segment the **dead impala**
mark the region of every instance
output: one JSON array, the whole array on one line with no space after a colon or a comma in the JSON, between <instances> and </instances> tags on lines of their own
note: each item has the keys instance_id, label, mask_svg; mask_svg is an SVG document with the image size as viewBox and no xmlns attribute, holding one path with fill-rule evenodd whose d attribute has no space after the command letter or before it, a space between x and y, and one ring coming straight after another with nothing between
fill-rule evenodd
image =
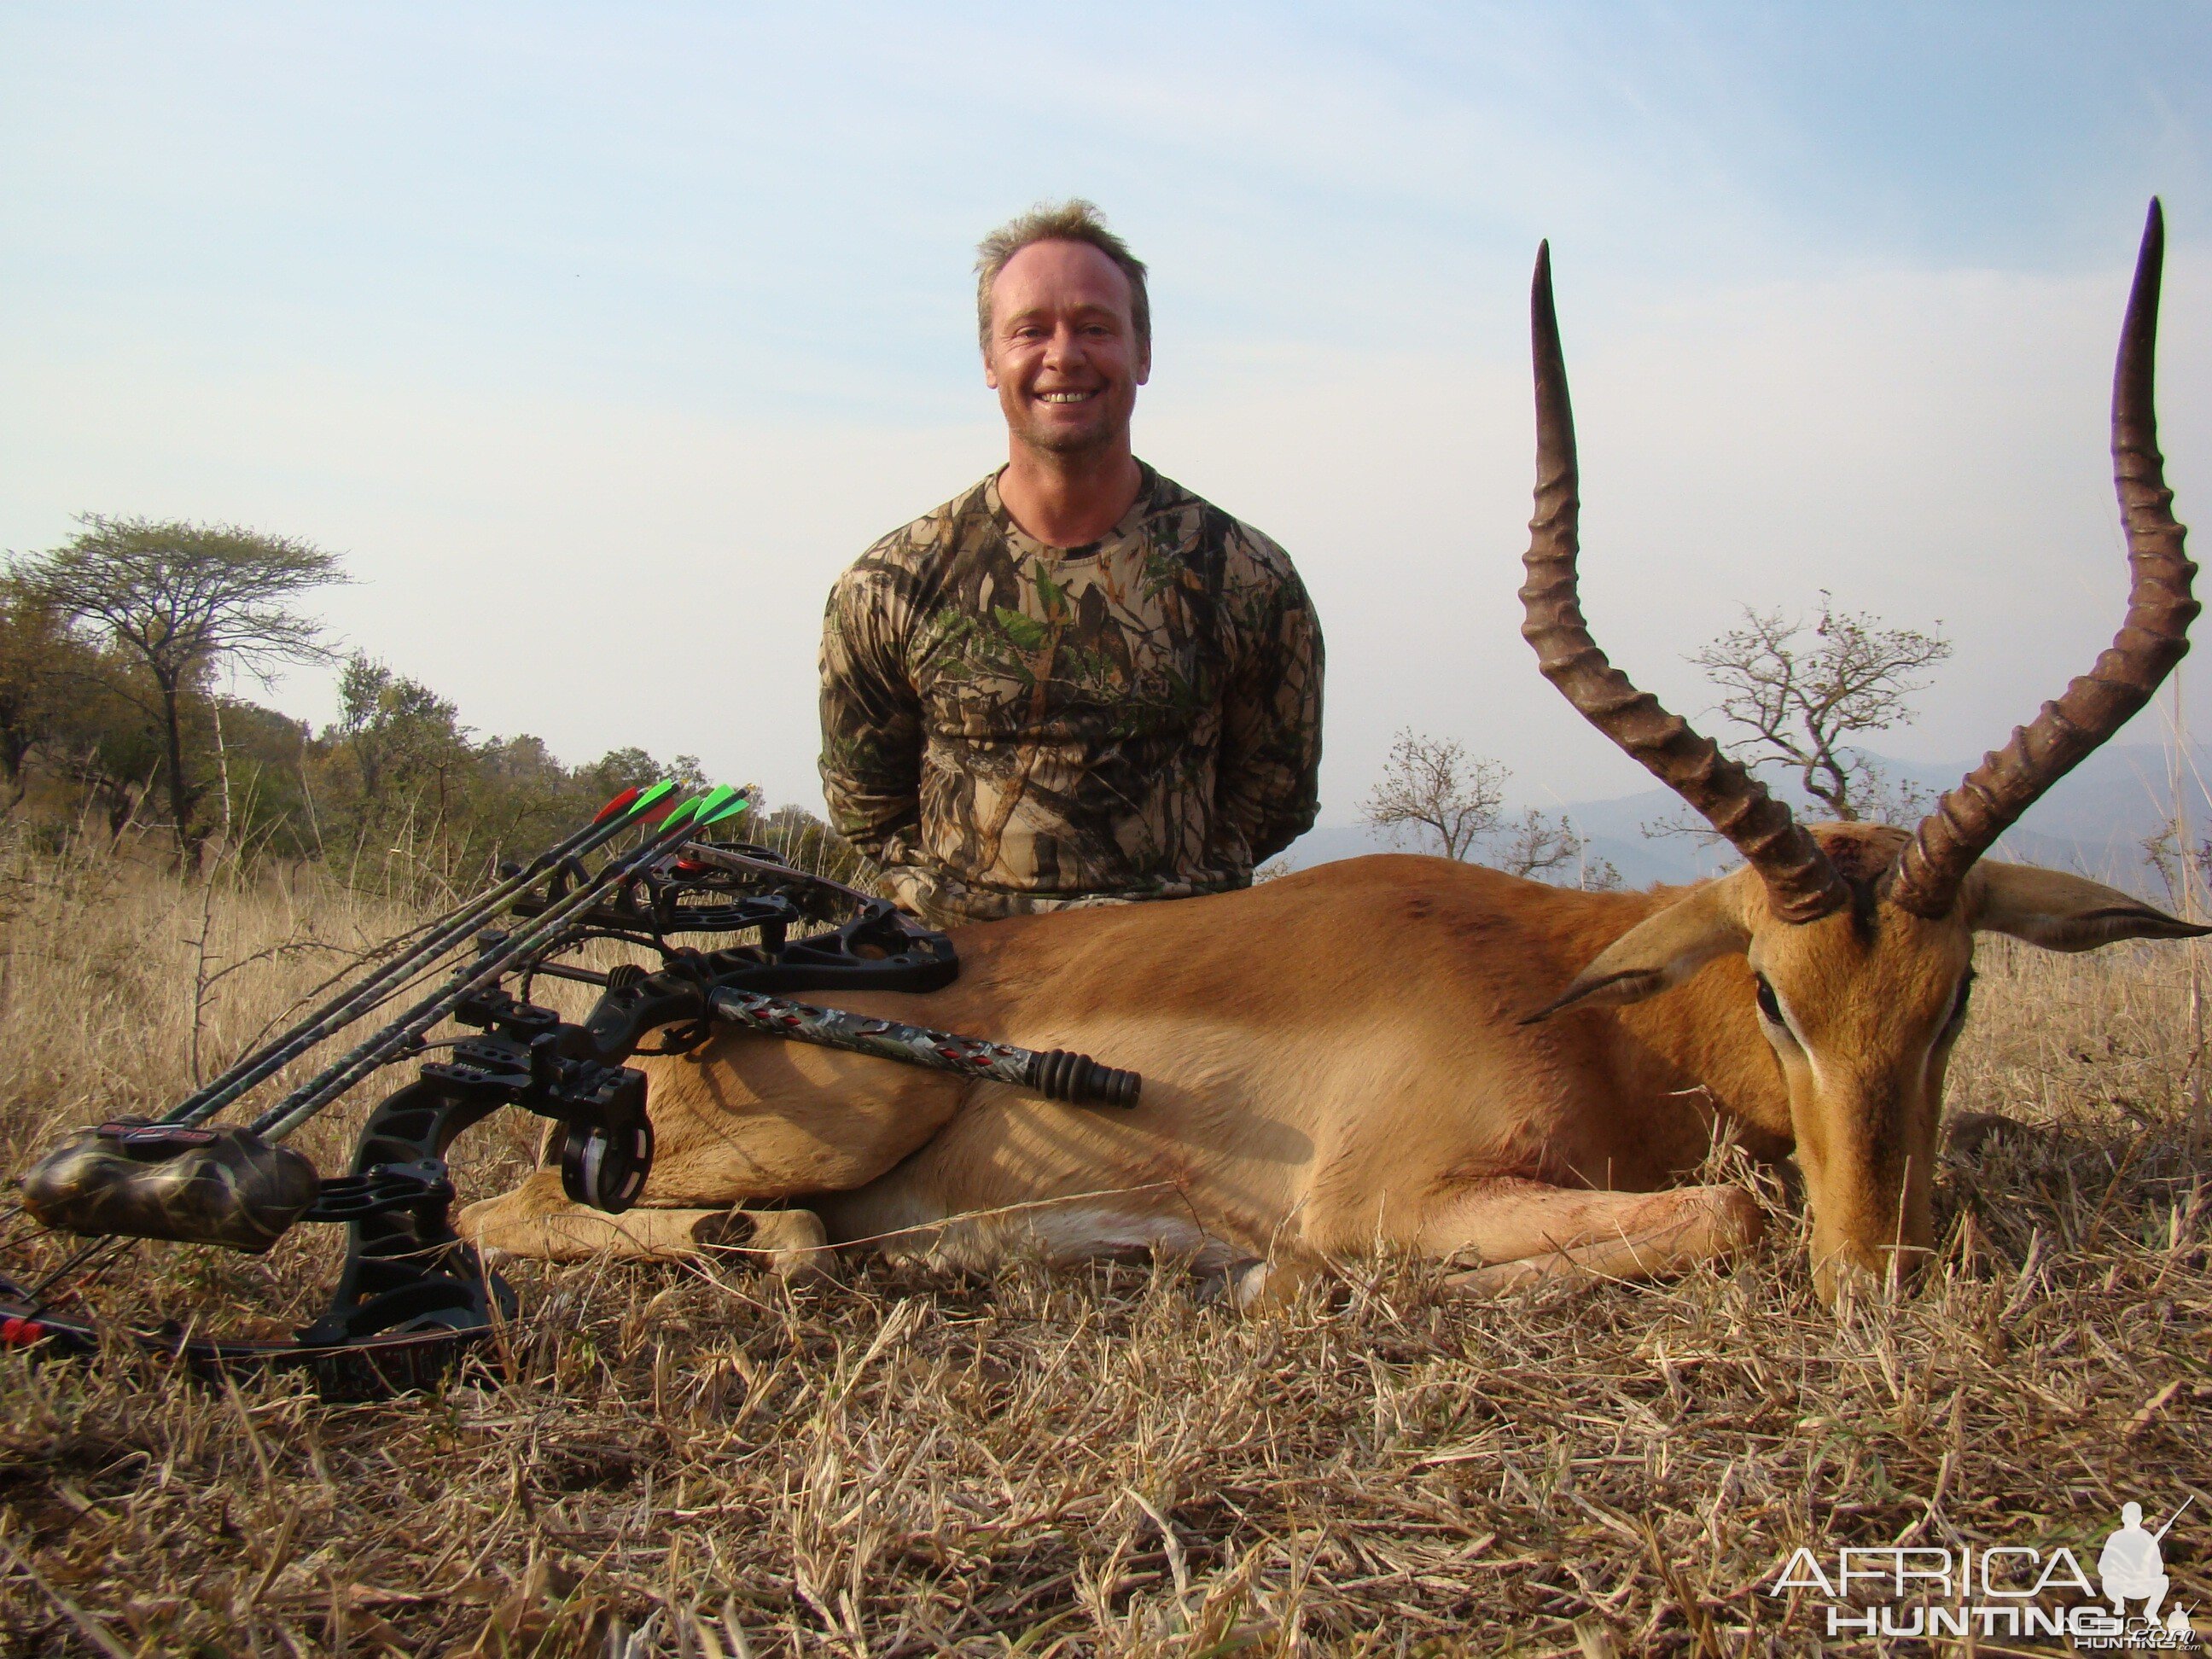
<instances>
[{"instance_id":1,"label":"dead impala","mask_svg":"<svg viewBox=\"0 0 2212 1659\"><path fill-rule=\"evenodd\" d=\"M466 1212L462 1228L487 1246L522 1255L664 1254L752 1235L756 1249L865 1242L969 1263L1035 1249L1060 1261L1143 1249L1188 1251L1236 1273L1240 1300L1278 1290L1325 1258L1388 1246L1471 1264L1453 1283L1486 1291L1559 1271L1640 1276L1728 1255L1758 1237L1760 1212L1738 1188L1686 1186L1724 1119L1760 1157L1797 1156L1812 1218L1812 1272L1824 1296L1848 1273L1911 1266L1934 1245L1931 1196L1946 1063L1966 1014L1976 933L1989 931L2059 951L2208 933L2080 877L1981 859L2007 825L2142 706L2182 654L2197 605L2155 444L2152 381L2163 226L2154 202L2122 333L2114 388L2112 447L2133 582L2125 624L2094 666L1951 791L1913 833L1862 824L1802 825L1752 777L1607 664L1577 605L1578 474L1546 250L1532 295L1539 464L1522 626L1545 674L1587 718L1703 813L1745 858L1742 868L1699 886L1625 895L1566 890L1437 858L1359 858L1216 897L1012 919L957 930L963 972L943 991L836 998L842 1008L1098 1056L1145 1074L1142 1103L1128 1113L1077 1112L1005 1084L969 1082L862 1056L732 1035L653 1067L651 1111L660 1144L641 1209L613 1218L568 1202L553 1170ZM732 1222L733 1206L806 1203Z\"/></svg>"}]
</instances>

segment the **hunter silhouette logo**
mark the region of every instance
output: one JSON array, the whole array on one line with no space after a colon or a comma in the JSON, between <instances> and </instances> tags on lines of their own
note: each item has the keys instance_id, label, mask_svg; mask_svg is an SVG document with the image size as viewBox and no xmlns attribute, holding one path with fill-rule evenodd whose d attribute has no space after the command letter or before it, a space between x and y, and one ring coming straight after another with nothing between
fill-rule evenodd
<instances>
[{"instance_id":1,"label":"hunter silhouette logo","mask_svg":"<svg viewBox=\"0 0 2212 1659\"><path fill-rule=\"evenodd\" d=\"M2123 1506L2121 1527L2106 1540L2099 1559L2099 1576L2113 1614L2124 1617L2126 1601L2142 1599L2143 1624L2176 1633L2188 1633L2190 1627L2185 1613L2177 1607L2163 1626L2159 1626L2158 1612L2171 1584L2163 1565L2162 1540L2193 1500L2191 1497L2154 1534L2142 1526L2142 1505L2130 1501Z\"/></svg>"},{"instance_id":2,"label":"hunter silhouette logo","mask_svg":"<svg viewBox=\"0 0 2212 1659\"><path fill-rule=\"evenodd\" d=\"M1929 1546L1845 1547L1826 1564L1808 1547L1793 1552L1767 1589L1769 1597L1797 1599L1812 1591L1828 1638L1850 1634L1910 1638L1991 1636L2071 1638L2076 1650L2170 1650L2192 1647L2197 1640L2187 1609L2174 1605L2160 1618L2172 1584L2165 1565L2164 1541L2194 1498L2187 1499L2154 1531L2144 1527L2142 1505L2129 1501L2096 1557L2097 1584L2093 1584L2073 1548L1999 1546L1953 1549Z\"/></svg>"}]
</instances>

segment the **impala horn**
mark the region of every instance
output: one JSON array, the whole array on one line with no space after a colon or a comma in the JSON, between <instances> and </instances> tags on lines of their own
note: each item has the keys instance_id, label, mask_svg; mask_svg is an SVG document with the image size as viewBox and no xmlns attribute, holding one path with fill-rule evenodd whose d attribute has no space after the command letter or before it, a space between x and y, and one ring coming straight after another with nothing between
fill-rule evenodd
<instances>
[{"instance_id":1,"label":"impala horn","mask_svg":"<svg viewBox=\"0 0 2212 1659\"><path fill-rule=\"evenodd\" d=\"M1577 600L1578 475L1571 411L1554 309L1547 242L1540 246L1532 290L1532 325L1538 447L1532 540L1523 562L1528 577L1520 593L1526 611L1522 633L1537 652L1540 672L1583 716L1707 818L1761 875L1775 915L1796 924L1818 920L1846 902L1847 890L1820 846L1758 780L1612 666L1589 632Z\"/></svg>"},{"instance_id":2,"label":"impala horn","mask_svg":"<svg viewBox=\"0 0 2212 1659\"><path fill-rule=\"evenodd\" d=\"M2188 648L2186 629L2201 608L2190 592L2197 568L2183 553L2185 529L2174 520L2156 441L2154 397L2155 342L2164 235L2161 206L2155 198L2150 204L2118 349L2113 386L2112 452L2131 573L2130 605L2123 627L2088 673L2072 681L2066 691L1941 799L1901 854L1885 896L1890 903L1930 920L1947 915L1972 865L2045 792L2142 708Z\"/></svg>"}]
</instances>

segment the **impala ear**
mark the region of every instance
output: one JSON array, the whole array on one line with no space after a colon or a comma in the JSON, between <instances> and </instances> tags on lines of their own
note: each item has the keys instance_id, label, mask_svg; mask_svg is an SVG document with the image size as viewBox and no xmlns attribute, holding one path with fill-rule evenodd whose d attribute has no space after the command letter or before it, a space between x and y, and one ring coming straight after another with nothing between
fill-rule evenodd
<instances>
[{"instance_id":1,"label":"impala ear","mask_svg":"<svg viewBox=\"0 0 2212 1659\"><path fill-rule=\"evenodd\" d=\"M2075 953L2122 940L2191 939L2212 934L2212 927L2184 921L2145 904L2125 893L2075 875L2021 865L1985 863L1976 866L1965 897L1974 929L2002 933L2045 949Z\"/></svg>"},{"instance_id":2,"label":"impala ear","mask_svg":"<svg viewBox=\"0 0 2212 1659\"><path fill-rule=\"evenodd\" d=\"M1559 997L1520 1022L1531 1024L1571 1007L1619 1006L1639 1001L1681 983L1717 956L1747 948L1750 934L1741 916L1739 882L1731 878L1709 884L1643 921L1616 940L1583 969Z\"/></svg>"}]
</instances>

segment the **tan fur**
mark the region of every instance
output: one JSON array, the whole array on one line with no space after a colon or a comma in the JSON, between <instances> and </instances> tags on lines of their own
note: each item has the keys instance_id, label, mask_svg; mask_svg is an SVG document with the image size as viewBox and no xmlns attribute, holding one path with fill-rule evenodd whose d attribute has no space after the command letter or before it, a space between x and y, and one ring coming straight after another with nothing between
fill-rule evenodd
<instances>
[{"instance_id":1,"label":"tan fur","mask_svg":"<svg viewBox=\"0 0 2212 1659\"><path fill-rule=\"evenodd\" d=\"M877 1238L889 1250L975 1264L1032 1249L1061 1260L1148 1244L1206 1255L1317 1261L1389 1243L1486 1261L1618 1230L1580 1194L1550 1223L1518 1221L1564 1186L1650 1190L1679 1180L1706 1154L1715 1115L1666 1040L1638 1039L1609 1012L1518 1024L1589 957L1671 896L1571 893L1442 860L1389 856L1347 862L1216 898L1022 919L959 930L960 979L935 994L819 997L854 1009L1042 1048L1072 1048L1145 1074L1143 1103L1129 1113L1050 1104L1013 1090L751 1036L729 1035L690 1059L645 1061L659 1148L645 1206L692 1214L740 1204L812 1198L836 1239ZM464 1231L514 1253L550 1253L568 1221L550 1176L465 1213ZM1723 1079L1729 1093L1778 1088L1772 1061ZM1510 1205L1468 1206L1502 1182ZM1589 1111L1611 1098L1632 1109Z\"/></svg>"}]
</instances>

